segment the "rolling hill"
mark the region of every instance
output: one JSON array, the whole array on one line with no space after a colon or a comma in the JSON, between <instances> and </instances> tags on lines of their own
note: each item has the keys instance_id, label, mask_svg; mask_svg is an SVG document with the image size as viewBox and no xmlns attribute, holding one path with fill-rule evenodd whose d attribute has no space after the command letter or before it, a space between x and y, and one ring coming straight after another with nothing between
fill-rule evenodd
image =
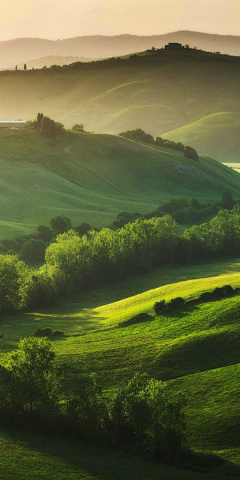
<instances>
[{"instance_id":1,"label":"rolling hill","mask_svg":"<svg viewBox=\"0 0 240 480\"><path fill-rule=\"evenodd\" d=\"M135 52L145 50L154 47L161 48L169 42L177 42L208 51L217 51L231 55L240 55L240 40L238 36L220 35L189 31L177 31L162 35L144 36L129 35L103 36L102 35L78 37L53 41L52 40L35 38L22 38L5 41L0 41L0 69L8 68L20 63L25 63L30 61L34 58L44 57L50 55L73 56L81 56L93 58L109 58L107 57L126 55Z\"/></svg>"},{"instance_id":2,"label":"rolling hill","mask_svg":"<svg viewBox=\"0 0 240 480\"><path fill-rule=\"evenodd\" d=\"M115 135L67 132L53 139L43 138L40 133L30 129L14 130L1 128L0 134L1 199L0 234L2 239L35 231L39 224L49 224L50 219L60 214L64 214L72 219L74 226L87 221L94 227L108 226L121 211L147 213L170 197L196 197L201 201L219 202L224 191L231 191L233 198L239 199L240 174L203 155L198 163L183 157L183 152L178 152L154 145L140 144Z\"/></svg>"},{"instance_id":3,"label":"rolling hill","mask_svg":"<svg viewBox=\"0 0 240 480\"><path fill-rule=\"evenodd\" d=\"M184 145L190 145L202 153L217 159L222 162L234 162L239 163L240 159L240 140L239 136L240 122L240 116L238 113L228 112L219 112L205 117L197 121L175 130L163 134L163 137L177 142L181 141Z\"/></svg>"},{"instance_id":4,"label":"rolling hill","mask_svg":"<svg viewBox=\"0 0 240 480\"><path fill-rule=\"evenodd\" d=\"M131 378L136 371L147 372L156 378L165 380L168 388L174 391L181 390L187 394L186 419L186 432L189 445L197 452L217 455L224 463L213 462L204 467L202 456L193 471L184 471L184 466L178 472L178 479L199 478L214 479L239 478L240 451L239 446L239 368L240 363L239 342L239 293L209 302L200 302L196 300L202 292L227 284L239 288L240 281L239 268L239 259L222 262L211 262L197 266L171 267L152 271L146 275L129 279L119 284L99 289L92 293L83 293L71 301L61 303L54 308L5 317L1 322L1 333L5 333L1 341L1 363L7 363L9 352L16 347L20 338L31 335L40 327L59 328L64 331L64 337L53 342L58 362L68 363L75 356L85 360L88 371L96 371L107 395L111 395L112 388L118 385L122 378ZM109 452L107 465L104 450L96 446L81 445L80 451L85 453L85 463L80 455L76 460L75 451L77 445L71 442L72 452L70 458L68 444L62 440L57 440L58 448L62 451L61 460L54 447L54 441L48 438L43 449L44 437L1 429L0 440L2 454L1 471L7 480L13 479L14 469L27 468L29 479L33 479L31 472L44 479L51 471L51 477L55 479L55 470L63 469L68 478L76 478L77 472L87 479L101 479L112 480L117 477L112 470L122 452ZM154 480L160 476L171 479L177 478L177 470L160 465L141 467L141 459L134 458L129 451L127 458L128 471L132 471L131 478ZM179 309L160 315L154 315L153 306L155 301L163 298L167 300L180 295L192 302ZM142 311L148 313L147 321L127 326L123 322ZM130 478L119 466L118 473L119 479ZM152 290L144 291L147 286L153 286ZM98 458L92 468L94 455Z\"/></svg>"},{"instance_id":5,"label":"rolling hill","mask_svg":"<svg viewBox=\"0 0 240 480\"><path fill-rule=\"evenodd\" d=\"M0 120L14 120L20 117L27 120L36 117L37 112L41 112L57 121L61 122L69 129L76 123L82 123L87 131L114 133L139 128L155 136L164 134L189 125L194 130L196 121L201 120L206 127L202 127L202 136L198 143L200 153L208 154L207 149L210 144L214 144L213 152L216 158L226 163L231 160L238 148L237 124L240 111L239 81L240 75L240 58L202 52L192 49L184 49L179 52L161 50L154 52L145 52L120 59L112 59L90 63L76 63L70 66L57 66L51 69L22 71L8 71L0 72ZM233 126L228 145L231 141L231 153L218 140L218 135L224 137L220 132L221 128L228 133ZM220 116L212 117L215 113Z\"/></svg>"}]
</instances>

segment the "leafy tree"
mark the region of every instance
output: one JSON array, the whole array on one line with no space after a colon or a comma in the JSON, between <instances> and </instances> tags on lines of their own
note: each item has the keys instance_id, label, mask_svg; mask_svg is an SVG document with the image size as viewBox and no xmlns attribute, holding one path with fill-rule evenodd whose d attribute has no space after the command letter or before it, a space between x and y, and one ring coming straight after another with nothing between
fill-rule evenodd
<instances>
[{"instance_id":1,"label":"leafy tree","mask_svg":"<svg viewBox=\"0 0 240 480\"><path fill-rule=\"evenodd\" d=\"M53 371L53 362L55 355L53 351L51 343L48 339L42 338L36 338L32 337L21 340L17 351L11 354L10 361L9 370L18 383L18 390L21 397L24 408L32 412L34 408L46 408L47 403L51 402L51 397L53 384L53 380L50 375Z\"/></svg>"},{"instance_id":2,"label":"leafy tree","mask_svg":"<svg viewBox=\"0 0 240 480\"><path fill-rule=\"evenodd\" d=\"M42 136L49 138L55 138L57 134L57 132L56 123L51 119L47 117L43 117L41 121L41 132Z\"/></svg>"},{"instance_id":3,"label":"leafy tree","mask_svg":"<svg viewBox=\"0 0 240 480\"><path fill-rule=\"evenodd\" d=\"M91 229L92 228L90 224L86 223L81 223L79 227L76 228L78 229L76 229L80 235L83 235L88 233Z\"/></svg>"},{"instance_id":4,"label":"leafy tree","mask_svg":"<svg viewBox=\"0 0 240 480\"><path fill-rule=\"evenodd\" d=\"M61 234L65 232L66 232L72 228L72 224L71 219L63 215L61 215L51 219L50 224L55 234Z\"/></svg>"},{"instance_id":5,"label":"leafy tree","mask_svg":"<svg viewBox=\"0 0 240 480\"><path fill-rule=\"evenodd\" d=\"M233 208L234 204L234 200L233 200L231 192L227 191L223 193L222 196L221 200L222 208L227 208L225 209L231 210Z\"/></svg>"},{"instance_id":6,"label":"leafy tree","mask_svg":"<svg viewBox=\"0 0 240 480\"><path fill-rule=\"evenodd\" d=\"M40 239L44 241L42 242L48 242L48 243L52 240L53 236L53 232L52 231L49 227L44 225L40 225L39 227L38 225L37 233Z\"/></svg>"},{"instance_id":7,"label":"leafy tree","mask_svg":"<svg viewBox=\"0 0 240 480\"><path fill-rule=\"evenodd\" d=\"M80 132L84 132L84 128L83 124L75 124L72 128L73 131Z\"/></svg>"},{"instance_id":8,"label":"leafy tree","mask_svg":"<svg viewBox=\"0 0 240 480\"><path fill-rule=\"evenodd\" d=\"M138 129L130 131L120 133L119 135L125 138L146 143L155 143L154 140L153 136L149 134L147 134L141 129Z\"/></svg>"},{"instance_id":9,"label":"leafy tree","mask_svg":"<svg viewBox=\"0 0 240 480\"><path fill-rule=\"evenodd\" d=\"M21 258L22 259L28 263L43 263L45 254L46 245L43 240L39 239L29 239L31 240L25 242L22 247L20 252Z\"/></svg>"},{"instance_id":10,"label":"leafy tree","mask_svg":"<svg viewBox=\"0 0 240 480\"><path fill-rule=\"evenodd\" d=\"M189 146L185 146L184 149L184 157L186 157L190 159L198 162L199 160L198 154L197 153L195 149Z\"/></svg>"},{"instance_id":11,"label":"leafy tree","mask_svg":"<svg viewBox=\"0 0 240 480\"><path fill-rule=\"evenodd\" d=\"M183 410L186 400L182 394L177 394L172 398L170 393L166 391L164 383L149 377L147 374L141 374L137 373L130 381L124 381L122 385L116 392L113 398L110 410L111 425L115 436L126 443L126 438L130 441L134 439L140 440L145 447L145 450L155 455L164 454L171 455L179 449L184 438L184 417Z\"/></svg>"},{"instance_id":12,"label":"leafy tree","mask_svg":"<svg viewBox=\"0 0 240 480\"><path fill-rule=\"evenodd\" d=\"M24 284L28 276L28 269L24 262L18 260L18 256L8 255L0 255L0 311L10 311L17 310L24 306L24 296L22 290Z\"/></svg>"}]
</instances>

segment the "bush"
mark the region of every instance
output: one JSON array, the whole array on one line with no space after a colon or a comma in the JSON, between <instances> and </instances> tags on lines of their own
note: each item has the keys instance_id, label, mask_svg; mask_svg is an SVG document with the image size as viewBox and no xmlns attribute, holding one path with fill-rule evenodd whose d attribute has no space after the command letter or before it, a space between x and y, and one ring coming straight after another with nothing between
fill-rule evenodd
<instances>
[{"instance_id":1,"label":"bush","mask_svg":"<svg viewBox=\"0 0 240 480\"><path fill-rule=\"evenodd\" d=\"M47 327L45 328L39 329L34 333L35 337L49 337L53 335L53 332L51 328Z\"/></svg>"},{"instance_id":2,"label":"bush","mask_svg":"<svg viewBox=\"0 0 240 480\"><path fill-rule=\"evenodd\" d=\"M185 146L184 149L184 157L185 157L198 162L199 160L198 154L197 153L195 149L191 147L187 146Z\"/></svg>"},{"instance_id":3,"label":"bush","mask_svg":"<svg viewBox=\"0 0 240 480\"><path fill-rule=\"evenodd\" d=\"M199 299L199 300L208 301L213 299L213 293L211 292L204 292L200 294Z\"/></svg>"},{"instance_id":4,"label":"bush","mask_svg":"<svg viewBox=\"0 0 240 480\"><path fill-rule=\"evenodd\" d=\"M135 130L129 131L120 133L119 135L125 138L132 139L130 140L138 141L146 143L155 143L154 140L153 136L149 134L147 134L141 129L137 129Z\"/></svg>"},{"instance_id":5,"label":"bush","mask_svg":"<svg viewBox=\"0 0 240 480\"><path fill-rule=\"evenodd\" d=\"M172 299L167 303L167 308L173 309L181 307L185 304L185 300L181 297L177 297Z\"/></svg>"},{"instance_id":6,"label":"bush","mask_svg":"<svg viewBox=\"0 0 240 480\"><path fill-rule=\"evenodd\" d=\"M59 331L57 330L53 332L54 337L55 336L59 336L57 337L62 336L63 336L63 331Z\"/></svg>"},{"instance_id":7,"label":"bush","mask_svg":"<svg viewBox=\"0 0 240 480\"><path fill-rule=\"evenodd\" d=\"M43 117L42 121L41 122L41 135L47 138L55 138L57 134L57 129L56 124L54 121L47 117Z\"/></svg>"},{"instance_id":8,"label":"bush","mask_svg":"<svg viewBox=\"0 0 240 480\"><path fill-rule=\"evenodd\" d=\"M72 131L80 132L84 132L84 128L83 124L76 124L72 127Z\"/></svg>"},{"instance_id":9,"label":"bush","mask_svg":"<svg viewBox=\"0 0 240 480\"><path fill-rule=\"evenodd\" d=\"M154 308L155 313L158 314L166 310L167 306L165 300L161 300L161 301L155 303L153 308Z\"/></svg>"}]
</instances>

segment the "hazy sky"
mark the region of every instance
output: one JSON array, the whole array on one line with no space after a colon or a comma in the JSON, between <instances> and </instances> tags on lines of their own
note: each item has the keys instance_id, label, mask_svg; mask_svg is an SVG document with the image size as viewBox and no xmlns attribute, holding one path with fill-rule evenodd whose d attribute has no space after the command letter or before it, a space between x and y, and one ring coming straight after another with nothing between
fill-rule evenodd
<instances>
[{"instance_id":1,"label":"hazy sky","mask_svg":"<svg viewBox=\"0 0 240 480\"><path fill-rule=\"evenodd\" d=\"M54 39L88 35L113 35L125 33L140 35L147 35L160 34L178 30L190 30L224 34L240 35L240 1L232 0L7 0L0 0L0 40L22 37L34 37Z\"/></svg>"}]
</instances>

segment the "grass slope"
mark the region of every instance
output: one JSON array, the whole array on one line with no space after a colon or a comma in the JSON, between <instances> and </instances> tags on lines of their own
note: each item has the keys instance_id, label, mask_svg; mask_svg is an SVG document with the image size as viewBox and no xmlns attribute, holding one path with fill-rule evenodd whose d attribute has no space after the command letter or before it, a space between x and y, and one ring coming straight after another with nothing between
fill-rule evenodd
<instances>
[{"instance_id":1,"label":"grass slope","mask_svg":"<svg viewBox=\"0 0 240 480\"><path fill-rule=\"evenodd\" d=\"M85 221L95 227L108 226L121 211L148 213L163 201L171 197L196 197L201 201L219 201L223 192L227 190L231 191L234 198L238 199L240 180L239 174L207 157L201 157L199 162L194 162L183 157L183 153L155 146L143 145L114 135L67 132L55 139L44 139L39 133L29 130L16 131L0 129L0 140L1 193L0 238L14 236L35 231L38 225L49 223L50 219L59 214L63 214L71 218L75 226Z\"/></svg>"},{"instance_id":2,"label":"grass slope","mask_svg":"<svg viewBox=\"0 0 240 480\"><path fill-rule=\"evenodd\" d=\"M219 112L205 117L197 121L175 130L162 134L163 137L177 142L180 141L186 145L190 145L196 149L199 153L207 155L226 163L231 162L239 162L240 138L239 140L240 116L238 113L226 112Z\"/></svg>"},{"instance_id":3,"label":"grass slope","mask_svg":"<svg viewBox=\"0 0 240 480\"><path fill-rule=\"evenodd\" d=\"M0 120L21 118L33 119L39 111L65 124L68 129L76 123L83 123L88 131L116 133L139 127L155 135L178 128L211 114L225 111L240 114L239 82L240 66L237 62L233 63L226 63L225 59L220 57L215 62L203 57L203 53L186 51L180 55L166 54L162 61L157 55L150 56L147 64L132 62L107 66L101 64L96 68L72 68L27 71L5 72L0 76Z\"/></svg>"},{"instance_id":4,"label":"grass slope","mask_svg":"<svg viewBox=\"0 0 240 480\"><path fill-rule=\"evenodd\" d=\"M210 262L200 266L195 265L154 270L146 275L97 290L91 294L81 295L70 302L62 303L54 309L1 318L1 333L5 334L1 342L1 362L7 362L9 352L16 347L20 338L33 334L37 328L45 326L64 330L65 336L53 342L58 361L67 363L76 356L85 360L88 370L97 372L107 393L123 378L129 378L137 371L146 371L153 376L167 381L167 388L186 391L188 398L186 412L188 442L197 451L214 453L229 462L213 469L212 473L197 468L202 473L182 471L178 472L180 479L201 478L237 478L239 474L240 456L239 439L239 378L240 362L239 339L240 335L239 318L239 295L204 303L199 302L190 304L164 315L155 316L152 308L155 301L162 298L169 299L180 295L189 300L194 299L202 292L228 283L235 287L240 286L240 263L238 259L219 262ZM3 430L0 435L1 460L0 473L8 480L12 479L17 468L21 478L30 479L35 475L44 478L49 471L54 479L61 471L70 478L103 479L123 478L144 479L167 478L175 480L178 471L166 467L142 464L140 459L128 455L120 467L123 457L117 453L104 451L96 447L84 446L79 447L59 441L46 440L39 436ZM122 322L139 312L147 312L151 317L145 322L125 327ZM147 286L154 289L145 291Z\"/></svg>"}]
</instances>

